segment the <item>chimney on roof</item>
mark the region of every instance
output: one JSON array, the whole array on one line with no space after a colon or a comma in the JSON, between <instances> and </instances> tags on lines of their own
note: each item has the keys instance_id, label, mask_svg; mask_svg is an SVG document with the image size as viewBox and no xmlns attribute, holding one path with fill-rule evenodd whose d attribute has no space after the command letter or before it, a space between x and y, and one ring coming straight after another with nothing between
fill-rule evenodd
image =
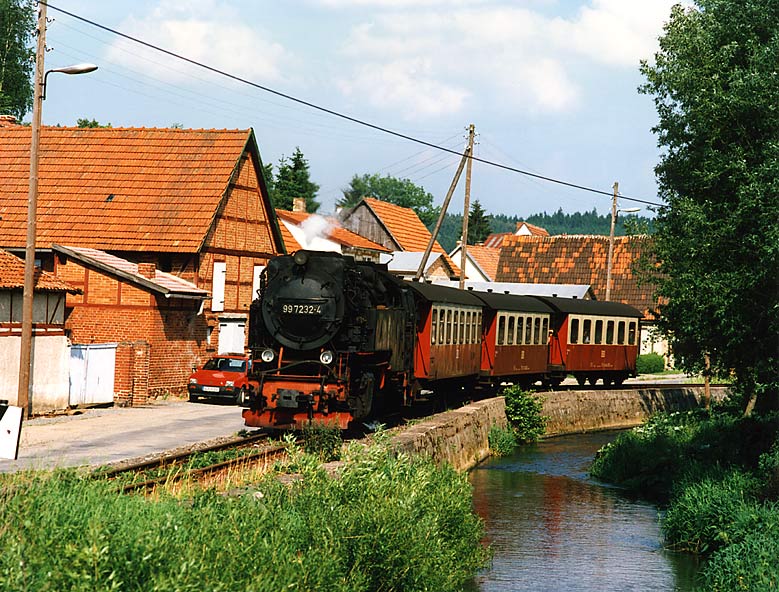
<instances>
[{"instance_id":1,"label":"chimney on roof","mask_svg":"<svg viewBox=\"0 0 779 592\"><path fill-rule=\"evenodd\" d=\"M150 279L155 279L156 273L156 264L152 262L153 263L138 263L138 275Z\"/></svg>"},{"instance_id":2,"label":"chimney on roof","mask_svg":"<svg viewBox=\"0 0 779 592\"><path fill-rule=\"evenodd\" d=\"M293 198L293 212L297 212L306 213L307 211L307 206L305 198Z\"/></svg>"},{"instance_id":3,"label":"chimney on roof","mask_svg":"<svg viewBox=\"0 0 779 592\"><path fill-rule=\"evenodd\" d=\"M5 127L15 127L19 126L17 119L14 115L6 114L2 114L4 115L0 115L0 128Z\"/></svg>"}]
</instances>

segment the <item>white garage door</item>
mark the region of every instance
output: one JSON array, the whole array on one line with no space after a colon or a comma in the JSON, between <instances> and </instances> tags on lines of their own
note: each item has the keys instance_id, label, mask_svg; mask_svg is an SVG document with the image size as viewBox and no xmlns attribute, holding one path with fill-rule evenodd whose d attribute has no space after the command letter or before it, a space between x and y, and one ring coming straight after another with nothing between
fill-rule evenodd
<instances>
[{"instance_id":1,"label":"white garage door","mask_svg":"<svg viewBox=\"0 0 779 592\"><path fill-rule=\"evenodd\" d=\"M70 406L109 403L114 401L114 387L116 343L102 344L76 345L71 346L70 361L70 378L69 401Z\"/></svg>"}]
</instances>

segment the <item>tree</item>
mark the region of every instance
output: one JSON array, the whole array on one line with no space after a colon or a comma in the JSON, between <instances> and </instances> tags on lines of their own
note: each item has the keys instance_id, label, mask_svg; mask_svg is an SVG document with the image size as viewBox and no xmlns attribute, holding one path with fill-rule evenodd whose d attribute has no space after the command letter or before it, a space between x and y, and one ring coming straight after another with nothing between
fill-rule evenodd
<instances>
[{"instance_id":1,"label":"tree","mask_svg":"<svg viewBox=\"0 0 779 592\"><path fill-rule=\"evenodd\" d=\"M429 228L435 224L439 213L439 208L433 207L433 196L422 187L415 184L408 179L399 179L388 175L383 176L375 174L354 175L347 187L342 189L343 197L336 205L345 208L351 208L358 204L363 197L371 197L403 207L413 209L425 225Z\"/></svg>"},{"instance_id":2,"label":"tree","mask_svg":"<svg viewBox=\"0 0 779 592\"><path fill-rule=\"evenodd\" d=\"M775 0L696 0L696 8L673 7L653 65L643 61L641 68L647 82L638 90L653 95L660 121L654 129L664 153L656 169L660 193L667 204L659 210L654 238L659 277L659 296L668 300L661 307L660 325L671 340L676 360L687 371L702 370L705 352L711 356L712 369L717 376L734 372L737 389L760 407L776 407L779 399L779 159L779 4Z\"/></svg>"},{"instance_id":3,"label":"tree","mask_svg":"<svg viewBox=\"0 0 779 592\"><path fill-rule=\"evenodd\" d=\"M35 13L31 0L0 0L0 114L11 114L21 120L32 107L33 97L33 88L32 79L35 63L35 57L32 40L35 32L36 22Z\"/></svg>"},{"instance_id":4,"label":"tree","mask_svg":"<svg viewBox=\"0 0 779 592\"><path fill-rule=\"evenodd\" d=\"M101 125L96 119L79 118L76 122L77 127L82 128L112 128L111 122L105 125Z\"/></svg>"},{"instance_id":5,"label":"tree","mask_svg":"<svg viewBox=\"0 0 779 592\"><path fill-rule=\"evenodd\" d=\"M289 161L284 155L280 158L278 170L272 183L273 189L270 193L271 200L274 208L292 210L294 198L305 198L308 213L314 213L319 209L320 203L314 199L320 186L310 180L309 165L300 148L296 147L295 151ZM272 173L272 169L265 170Z\"/></svg>"},{"instance_id":6,"label":"tree","mask_svg":"<svg viewBox=\"0 0 779 592\"><path fill-rule=\"evenodd\" d=\"M473 203L469 214L468 227L468 239L467 243L473 245L483 242L492 233L490 221L477 198Z\"/></svg>"}]
</instances>

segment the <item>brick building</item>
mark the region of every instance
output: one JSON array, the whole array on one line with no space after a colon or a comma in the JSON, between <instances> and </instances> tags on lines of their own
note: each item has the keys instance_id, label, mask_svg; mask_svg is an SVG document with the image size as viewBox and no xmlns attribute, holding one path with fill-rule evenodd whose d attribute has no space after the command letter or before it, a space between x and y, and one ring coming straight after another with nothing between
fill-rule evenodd
<instances>
[{"instance_id":1,"label":"brick building","mask_svg":"<svg viewBox=\"0 0 779 592\"><path fill-rule=\"evenodd\" d=\"M186 370L213 353L244 350L248 311L261 271L268 259L284 251L284 245L261 172L262 165L253 130L203 130L112 128L83 129L45 127L41 134L36 256L44 270L66 272L54 244L102 251L133 264L177 276L208 295L194 322L173 322L166 326L163 340L147 340L150 348L150 395L177 389L162 382L155 351L169 348L190 353L176 362ZM29 169L30 128L9 125L0 129L0 247L24 253ZM143 290L122 287L122 298L144 300L132 310L128 299L121 315L106 314L101 329L76 310L76 299L67 311L66 327L74 343L97 343L105 338L115 342L124 324L136 325L146 316L153 289ZM89 301L90 305L105 307L123 283L95 272L84 285L92 296L107 302ZM172 315L172 306L193 307L193 302L183 303L172 298L158 309Z\"/></svg>"}]
</instances>

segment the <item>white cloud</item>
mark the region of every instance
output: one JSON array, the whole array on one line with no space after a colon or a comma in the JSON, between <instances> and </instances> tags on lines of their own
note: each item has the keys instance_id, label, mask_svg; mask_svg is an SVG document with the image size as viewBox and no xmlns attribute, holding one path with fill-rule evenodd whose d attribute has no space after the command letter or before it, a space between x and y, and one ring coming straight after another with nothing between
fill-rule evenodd
<instances>
[{"instance_id":1,"label":"white cloud","mask_svg":"<svg viewBox=\"0 0 779 592\"><path fill-rule=\"evenodd\" d=\"M651 58L674 0L590 0L569 18L549 17L538 11L518 7L516 2L493 0L480 4L427 0L420 2L386 2L382 0L317 0L326 6L370 5L376 8L370 20L354 26L343 47L343 55L350 60L354 74L350 83L342 83L341 88L348 93L364 92L375 105L401 110L406 118L456 113L467 106L466 99L511 102L514 107L540 113L554 113L576 109L588 78L604 68L637 69L640 58ZM436 10L435 4L448 4L448 10ZM390 4L393 11L381 11Z\"/></svg>"},{"instance_id":2,"label":"white cloud","mask_svg":"<svg viewBox=\"0 0 779 592\"><path fill-rule=\"evenodd\" d=\"M339 86L346 95L366 98L374 106L396 110L407 118L438 116L457 112L461 110L468 93L465 89L435 80L432 76L430 60L418 58L409 60L397 60L389 63L364 65L356 69L351 79L339 81Z\"/></svg>"},{"instance_id":3,"label":"white cloud","mask_svg":"<svg viewBox=\"0 0 779 592\"><path fill-rule=\"evenodd\" d=\"M218 0L198 0L182 3L171 0L159 0L155 8L143 17L129 17L119 25L119 29L130 35L172 52L221 70L256 81L273 81L281 78L282 65L289 58L283 47L269 39L263 32L246 24L235 11ZM162 77L168 81L185 82L191 78L192 70L182 62L174 61L151 50L118 39L108 50L108 59L129 68L143 71L154 77Z\"/></svg>"}]
</instances>

